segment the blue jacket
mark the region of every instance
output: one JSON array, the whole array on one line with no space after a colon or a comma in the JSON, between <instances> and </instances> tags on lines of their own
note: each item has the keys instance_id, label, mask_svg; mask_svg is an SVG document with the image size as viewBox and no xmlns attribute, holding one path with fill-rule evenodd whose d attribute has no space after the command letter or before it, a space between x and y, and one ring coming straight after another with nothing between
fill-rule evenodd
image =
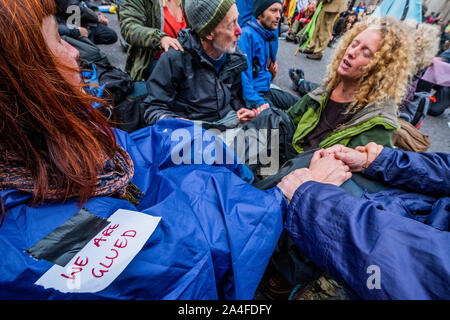
<instances>
[{"instance_id":1,"label":"blue jacket","mask_svg":"<svg viewBox=\"0 0 450 320\"><path fill-rule=\"evenodd\" d=\"M189 122L180 120L162 120L153 126L144 128L131 134L116 130L117 140L132 157L135 169L133 181L145 195L137 207L124 200L108 197L94 197L82 206L96 217L107 219L118 209L127 209L162 218L154 231L137 254L119 275L104 289L97 292L84 293L62 292L35 284L55 263L41 259L35 260L25 251L70 219L80 210L76 201L31 207L27 203L31 196L15 190L2 190L1 196L7 210L4 222L0 230L0 299L252 299L263 274L282 229L282 210L283 198L279 190L274 189L267 193L253 187L239 177L247 175L245 167L237 163L205 165L206 159L198 158L199 150L205 155L212 152L209 139L200 139L205 131ZM175 165L171 155L182 151L188 155L185 162L199 161L204 164ZM233 154L220 142L213 160L219 159L219 154L233 158ZM103 267L114 266L112 260L104 262ZM87 261L83 258L77 262L83 265ZM108 258L113 258L115 253L108 253ZM121 239L119 246L126 245ZM90 226L84 230L89 233Z\"/></svg>"},{"instance_id":2,"label":"blue jacket","mask_svg":"<svg viewBox=\"0 0 450 320\"><path fill-rule=\"evenodd\" d=\"M331 276L345 284L359 296L364 299L450 299L450 154L422 154L389 149L385 147L379 156L363 173L369 177L389 183L392 189L370 194L366 193L360 198L351 196L341 189L332 185L310 182L304 183L296 192L289 205L285 226L295 242L306 255Z\"/></svg>"},{"instance_id":3,"label":"blue jacket","mask_svg":"<svg viewBox=\"0 0 450 320\"><path fill-rule=\"evenodd\" d=\"M242 28L247 22L251 20L254 15L254 0L236 0L236 5L238 9L239 14L238 19L238 23L241 27ZM278 48L278 37L280 25L279 25L277 30L272 31L276 40L276 41L271 42L271 46L273 54L273 61L276 61L276 59Z\"/></svg>"},{"instance_id":4,"label":"blue jacket","mask_svg":"<svg viewBox=\"0 0 450 320\"><path fill-rule=\"evenodd\" d=\"M248 69L242 73L242 86L244 99L248 108L256 108L265 103L267 103L262 96L270 90L270 85L272 80L272 76L268 68L269 60L270 56L274 62L276 55L271 44L277 40L273 32L265 29L259 24L255 17L252 16L250 20L242 27L242 34L238 42L238 45L243 53L247 55L247 61Z\"/></svg>"}]
</instances>

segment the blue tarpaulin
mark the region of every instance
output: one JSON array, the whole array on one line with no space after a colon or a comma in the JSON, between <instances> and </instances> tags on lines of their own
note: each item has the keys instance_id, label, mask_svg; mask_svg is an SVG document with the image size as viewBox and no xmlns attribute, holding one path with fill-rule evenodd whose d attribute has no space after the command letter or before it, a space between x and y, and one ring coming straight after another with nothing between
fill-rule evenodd
<instances>
[{"instance_id":1,"label":"blue tarpaulin","mask_svg":"<svg viewBox=\"0 0 450 320\"><path fill-rule=\"evenodd\" d=\"M88 293L68 293L34 284L55 264L46 260L32 258L26 251L75 215L80 209L75 200L56 204L44 204L32 208L28 203L30 195L14 190L0 191L7 210L5 219L0 231L0 299L252 299L281 232L284 201L280 190L275 188L266 192L253 187L240 178L248 174L244 166L236 161L228 164L205 164L212 143L201 138L205 131L189 122L181 120L162 120L153 126L144 128L131 134L116 130L117 141L132 157L135 169L133 182L145 194L137 208L127 201L110 197L94 197L82 206L89 212L98 217L107 219L119 209L128 209L161 218L160 222L143 247L111 284L101 291ZM173 160L173 151L191 153L191 165L176 165ZM227 156L236 157L220 142L221 152L211 153L216 161ZM198 158L199 152L206 157ZM180 139L189 135L190 139Z\"/></svg>"},{"instance_id":2,"label":"blue tarpaulin","mask_svg":"<svg viewBox=\"0 0 450 320\"><path fill-rule=\"evenodd\" d=\"M413 19L418 23L422 23L422 0L384 0L377 8L372 15L377 17L381 17L388 16L396 18L403 21L404 20Z\"/></svg>"}]
</instances>

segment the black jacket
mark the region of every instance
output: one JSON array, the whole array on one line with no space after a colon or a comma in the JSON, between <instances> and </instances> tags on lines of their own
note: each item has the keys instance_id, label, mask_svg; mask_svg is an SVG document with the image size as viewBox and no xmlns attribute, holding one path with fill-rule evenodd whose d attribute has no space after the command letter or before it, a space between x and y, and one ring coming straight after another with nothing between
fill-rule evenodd
<instances>
[{"instance_id":1,"label":"black jacket","mask_svg":"<svg viewBox=\"0 0 450 320\"><path fill-rule=\"evenodd\" d=\"M163 118L180 117L195 120L216 121L222 118L231 110L238 110L245 106L242 96L241 77L241 72L247 69L246 59L238 47L234 54L227 54L227 60L218 75L210 62L201 54L202 48L198 36L188 29L180 31L178 39L185 52L170 49L167 53L162 54L147 83L149 94L144 103L145 112L144 116L147 124L151 125Z\"/></svg>"},{"instance_id":2,"label":"black jacket","mask_svg":"<svg viewBox=\"0 0 450 320\"><path fill-rule=\"evenodd\" d=\"M72 0L55 0L56 8L56 14L55 14L58 24L62 24L66 25L68 17L69 18L75 13L71 11L67 12L70 6L76 6L80 8L80 18L82 27L86 27L92 25L96 25L98 22L98 17L94 10L98 10L98 7L92 4L88 1Z\"/></svg>"}]
</instances>

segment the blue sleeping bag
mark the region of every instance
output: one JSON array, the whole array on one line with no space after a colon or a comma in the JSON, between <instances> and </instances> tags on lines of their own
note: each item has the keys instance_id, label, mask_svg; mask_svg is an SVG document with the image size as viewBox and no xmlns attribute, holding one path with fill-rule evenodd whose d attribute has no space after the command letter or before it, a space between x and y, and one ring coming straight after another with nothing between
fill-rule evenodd
<instances>
[{"instance_id":1,"label":"blue sleeping bag","mask_svg":"<svg viewBox=\"0 0 450 320\"><path fill-rule=\"evenodd\" d=\"M251 174L220 141L216 141L216 149L211 148L211 142L203 139L205 131L189 122L181 120L162 120L153 126L144 128L131 134L116 130L116 136L119 143L132 157L135 169L133 181L145 195L137 207L124 200L108 197L94 197L83 205L86 216L109 224L91 237L86 236L94 230L94 223L82 223L75 219L81 212L76 200L64 203L46 204L33 207L27 205L31 195L14 190L1 190L1 196L7 210L5 219L0 231L0 299L252 299L281 232L285 201L279 189L275 188L265 192L255 188L241 178L251 180ZM91 277L93 281L106 274L113 278L111 283L99 291L68 290L62 291L54 288L51 284L41 286L43 275L60 266L54 263L66 253L73 259L89 245L103 246L109 236L114 238L114 222L107 222L118 209L126 209L161 218L154 231L128 263L120 267L119 258L114 260L133 239L136 233L124 232L115 242L116 249L110 249L104 256L110 260L103 260L101 273L89 264L97 257L77 257L75 269L64 276L75 280L81 274L80 269L85 268L85 277ZM186 165L176 165L174 154L183 155L183 163L193 163ZM64 235L64 226L77 232L65 232L65 238L58 239L60 232ZM64 248L64 242L71 242L72 253ZM233 163L221 164L226 157L234 159ZM38 248L33 257L30 248ZM61 273L49 280L54 280L65 273ZM76 243L84 237L84 243ZM63 248L53 251L58 245ZM35 258L40 254L46 258Z\"/></svg>"}]
</instances>

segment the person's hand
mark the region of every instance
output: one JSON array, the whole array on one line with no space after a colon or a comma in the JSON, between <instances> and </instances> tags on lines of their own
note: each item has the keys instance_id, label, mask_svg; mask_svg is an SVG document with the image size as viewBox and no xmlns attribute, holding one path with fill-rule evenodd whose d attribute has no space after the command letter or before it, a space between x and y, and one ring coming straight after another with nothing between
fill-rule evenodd
<instances>
[{"instance_id":1,"label":"person's hand","mask_svg":"<svg viewBox=\"0 0 450 320\"><path fill-rule=\"evenodd\" d=\"M290 173L284 177L282 179L277 185L277 186L288 200L290 202L297 189L305 182L313 180L312 174L311 174L310 170L306 168L301 168L303 169L298 169Z\"/></svg>"},{"instance_id":2,"label":"person's hand","mask_svg":"<svg viewBox=\"0 0 450 320\"><path fill-rule=\"evenodd\" d=\"M178 40L169 36L165 36L160 39L161 46L166 53L169 49L171 47L176 50L179 51L184 51L184 49L178 41Z\"/></svg>"},{"instance_id":3,"label":"person's hand","mask_svg":"<svg viewBox=\"0 0 450 320\"><path fill-rule=\"evenodd\" d=\"M186 118L180 117L175 118L178 119L179 119L187 121L191 121L191 120Z\"/></svg>"},{"instance_id":4,"label":"person's hand","mask_svg":"<svg viewBox=\"0 0 450 320\"><path fill-rule=\"evenodd\" d=\"M88 30L86 28L82 27L78 27L78 31L79 30L81 36L88 37Z\"/></svg>"},{"instance_id":5,"label":"person's hand","mask_svg":"<svg viewBox=\"0 0 450 320\"><path fill-rule=\"evenodd\" d=\"M322 156L326 156L330 154L334 154L335 158L344 162L349 167L352 172L361 172L365 170L378 156L381 152L384 147L373 142L369 142L366 146L359 146L354 149L349 148L341 145L335 145L329 148L322 151Z\"/></svg>"},{"instance_id":6,"label":"person's hand","mask_svg":"<svg viewBox=\"0 0 450 320\"><path fill-rule=\"evenodd\" d=\"M383 149L384 147L373 142L369 142L365 147L356 147L355 149L361 152L366 152L367 156L366 165L365 163L364 169L368 167L379 155Z\"/></svg>"},{"instance_id":7,"label":"person's hand","mask_svg":"<svg viewBox=\"0 0 450 320\"><path fill-rule=\"evenodd\" d=\"M278 63L276 62L274 62L272 66L272 68L273 72L277 73L278 71Z\"/></svg>"},{"instance_id":8,"label":"person's hand","mask_svg":"<svg viewBox=\"0 0 450 320\"><path fill-rule=\"evenodd\" d=\"M299 21L302 25L306 20L305 18L300 18Z\"/></svg>"},{"instance_id":9,"label":"person's hand","mask_svg":"<svg viewBox=\"0 0 450 320\"><path fill-rule=\"evenodd\" d=\"M96 15L98 15L99 22L105 25L108 25L109 23L108 19L100 12Z\"/></svg>"},{"instance_id":10,"label":"person's hand","mask_svg":"<svg viewBox=\"0 0 450 320\"><path fill-rule=\"evenodd\" d=\"M329 154L325 156L322 156L322 150L319 150L314 153L310 163L309 169L313 177L314 181L333 184L339 186L351 177L350 168L342 161L335 158L334 154Z\"/></svg>"},{"instance_id":11,"label":"person's hand","mask_svg":"<svg viewBox=\"0 0 450 320\"><path fill-rule=\"evenodd\" d=\"M256 116L260 114L263 111L271 107L270 106L268 103L265 103L263 104L256 109Z\"/></svg>"},{"instance_id":12,"label":"person's hand","mask_svg":"<svg viewBox=\"0 0 450 320\"><path fill-rule=\"evenodd\" d=\"M358 148L354 149L349 148L342 145L335 145L322 151L322 156L326 156L333 155L336 159L340 160L346 164L352 172L359 172L363 171L367 161L367 153L363 150L358 150Z\"/></svg>"},{"instance_id":13,"label":"person's hand","mask_svg":"<svg viewBox=\"0 0 450 320\"><path fill-rule=\"evenodd\" d=\"M250 121L251 120L257 116L257 112L256 109L252 109L242 108L236 112L239 121L242 122Z\"/></svg>"}]
</instances>

